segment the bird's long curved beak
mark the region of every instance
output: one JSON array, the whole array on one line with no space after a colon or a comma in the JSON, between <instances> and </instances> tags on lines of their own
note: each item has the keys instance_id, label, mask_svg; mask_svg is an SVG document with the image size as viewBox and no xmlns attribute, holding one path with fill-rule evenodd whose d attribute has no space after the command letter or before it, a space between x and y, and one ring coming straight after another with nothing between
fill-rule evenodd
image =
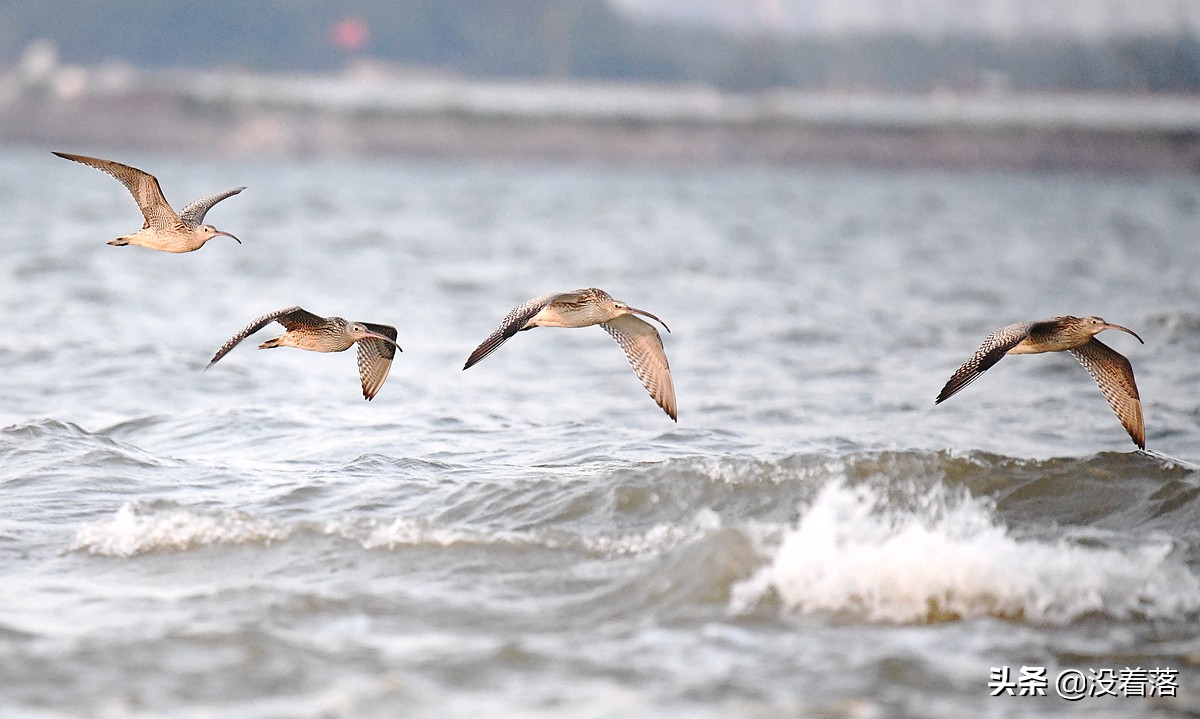
<instances>
[{"instance_id":1,"label":"bird's long curved beak","mask_svg":"<svg viewBox=\"0 0 1200 719\"><path fill-rule=\"evenodd\" d=\"M1102 329L1108 329L1119 330L1130 334L1139 340L1140 343L1144 344L1144 341L1133 331L1127 328L1122 326L1109 323L1105 323Z\"/></svg>"},{"instance_id":2,"label":"bird's long curved beak","mask_svg":"<svg viewBox=\"0 0 1200 719\"><path fill-rule=\"evenodd\" d=\"M216 231L213 236L226 236L232 238L240 244L242 244L241 240L232 234L224 231Z\"/></svg>"},{"instance_id":3,"label":"bird's long curved beak","mask_svg":"<svg viewBox=\"0 0 1200 719\"><path fill-rule=\"evenodd\" d=\"M653 319L663 326L669 334L671 332L668 326L661 319L649 312L639 309L631 307L627 307L628 312L644 316Z\"/></svg>"},{"instance_id":4,"label":"bird's long curved beak","mask_svg":"<svg viewBox=\"0 0 1200 719\"><path fill-rule=\"evenodd\" d=\"M383 340L395 346L398 351L402 352L402 350L396 341L385 335L369 331L365 331L364 337L368 337Z\"/></svg>"}]
</instances>

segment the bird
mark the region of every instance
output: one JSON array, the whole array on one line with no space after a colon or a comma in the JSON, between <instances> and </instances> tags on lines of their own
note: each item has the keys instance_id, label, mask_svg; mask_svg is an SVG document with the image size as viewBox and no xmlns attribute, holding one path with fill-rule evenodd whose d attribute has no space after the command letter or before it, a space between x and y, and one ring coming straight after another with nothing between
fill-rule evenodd
<instances>
[{"instance_id":1,"label":"bird","mask_svg":"<svg viewBox=\"0 0 1200 719\"><path fill-rule=\"evenodd\" d=\"M549 294L530 300L513 309L504 319L498 328L471 353L463 368L464 372L492 353L518 332L540 327L579 328L598 324L613 337L625 353L630 365L656 403L674 421L678 422L675 394L668 362L660 335L653 325L635 316L640 315L656 320L670 333L668 326L655 315L617 300L603 290L596 288L585 288L568 292Z\"/></svg>"},{"instance_id":2,"label":"bird","mask_svg":"<svg viewBox=\"0 0 1200 719\"><path fill-rule=\"evenodd\" d=\"M340 317L321 317L298 306L293 306L266 314L254 320L226 342L217 352L205 368L207 370L247 337L274 321L285 327L287 332L259 345L259 350L285 346L320 352L341 352L358 343L357 360L364 398L371 401L383 384L390 370L396 351L401 351L397 343L397 331L393 326L361 322L350 322Z\"/></svg>"},{"instance_id":3,"label":"bird","mask_svg":"<svg viewBox=\"0 0 1200 719\"><path fill-rule=\"evenodd\" d=\"M132 194L144 217L144 223L140 231L111 240L106 243L113 246L138 245L151 249L174 253L192 252L200 248L213 237L224 236L232 238L240 244L240 239L203 222L206 213L218 202L241 192L246 187L237 187L196 200L185 207L182 213L176 214L165 198L158 182L154 176L139 169L113 161L80 155L54 151L54 155L99 169L121 182Z\"/></svg>"},{"instance_id":4,"label":"bird","mask_svg":"<svg viewBox=\"0 0 1200 719\"><path fill-rule=\"evenodd\" d=\"M960 391L1006 355L1067 351L1091 374L1134 443L1141 449L1145 450L1145 432L1140 400L1131 364L1126 358L1097 339L1095 335L1104 330L1119 330L1132 335L1144 344L1143 340L1134 331L1122 326L1109 323L1099 317L1056 316L1042 321L1011 324L989 334L979 348L949 379L935 400L935 404L939 404Z\"/></svg>"}]
</instances>

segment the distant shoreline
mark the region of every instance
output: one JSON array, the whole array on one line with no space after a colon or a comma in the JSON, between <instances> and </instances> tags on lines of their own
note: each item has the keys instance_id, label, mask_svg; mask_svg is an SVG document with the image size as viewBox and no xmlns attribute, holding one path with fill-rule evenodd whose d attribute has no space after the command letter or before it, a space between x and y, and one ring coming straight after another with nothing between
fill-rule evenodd
<instances>
[{"instance_id":1,"label":"distant shoreline","mask_svg":"<svg viewBox=\"0 0 1200 719\"><path fill-rule=\"evenodd\" d=\"M1193 174L1200 172L1200 97L1148 95L1027 95L1017 94L893 96L858 93L805 94L782 92L736 95L705 88L472 82L455 78L392 77L382 73L341 77L279 77L226 73L139 73L129 70L69 68L31 78L10 71L0 83L0 141L82 148L172 150L200 154L288 156L430 156L546 159L611 163L768 164Z\"/></svg>"}]
</instances>

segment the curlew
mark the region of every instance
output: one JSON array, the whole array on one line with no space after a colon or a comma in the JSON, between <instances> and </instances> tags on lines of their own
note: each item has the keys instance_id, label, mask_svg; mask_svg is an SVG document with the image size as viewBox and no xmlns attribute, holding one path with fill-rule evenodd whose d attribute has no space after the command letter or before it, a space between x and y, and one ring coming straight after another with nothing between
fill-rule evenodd
<instances>
[{"instance_id":1,"label":"curlew","mask_svg":"<svg viewBox=\"0 0 1200 719\"><path fill-rule=\"evenodd\" d=\"M115 246L136 245L167 252L180 253L197 250L213 237L224 236L240 241L236 236L203 223L206 213L218 202L242 191L246 187L239 187L199 199L186 206L178 215L167 202L155 177L139 169L113 161L60 152L52 152L57 156L85 164L109 174L123 184L129 190L144 216L144 224L139 232L110 240L107 244Z\"/></svg>"},{"instance_id":2,"label":"curlew","mask_svg":"<svg viewBox=\"0 0 1200 719\"><path fill-rule=\"evenodd\" d=\"M360 322L351 322L339 317L320 317L297 306L271 312L256 319L227 341L216 353L205 369L211 367L247 337L274 321L285 327L287 332L259 345L259 349L287 346L316 352L341 352L358 343L357 360L364 398L370 401L376 395L389 373L396 351L400 351L396 341L398 332L392 326Z\"/></svg>"},{"instance_id":3,"label":"curlew","mask_svg":"<svg viewBox=\"0 0 1200 719\"><path fill-rule=\"evenodd\" d=\"M654 315L614 299L605 291L595 288L586 288L570 292L551 294L530 300L512 310L504 319L501 324L468 358L463 369L468 369L489 355L518 332L538 327L585 327L598 324L613 337L625 353L631 366L651 396L672 420L677 421L676 400L668 362L660 335L651 324L635 316L640 315L654 319L670 332L665 323Z\"/></svg>"},{"instance_id":4,"label":"curlew","mask_svg":"<svg viewBox=\"0 0 1200 719\"><path fill-rule=\"evenodd\" d=\"M1130 362L1123 356L1098 340L1095 335L1104 330L1119 330L1130 334L1145 344L1136 333L1125 327L1109 323L1098 317L1060 316L1037 322L1013 324L995 331L987 336L978 350L951 377L936 398L935 404L941 403L968 385L1007 354L1029 354L1069 351L1092 376L1135 444L1145 450L1145 432L1139 396Z\"/></svg>"}]
</instances>

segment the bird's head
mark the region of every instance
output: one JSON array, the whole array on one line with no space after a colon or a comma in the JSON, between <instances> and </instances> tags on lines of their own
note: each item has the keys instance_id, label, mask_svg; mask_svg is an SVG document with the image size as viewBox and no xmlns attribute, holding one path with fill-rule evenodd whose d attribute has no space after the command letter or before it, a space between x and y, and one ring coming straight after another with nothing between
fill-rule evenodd
<instances>
[{"instance_id":1,"label":"bird's head","mask_svg":"<svg viewBox=\"0 0 1200 719\"><path fill-rule=\"evenodd\" d=\"M1083 328L1086 333L1093 336L1104 330L1119 330L1132 335L1140 342L1144 344L1144 341L1133 331L1125 327L1107 322L1102 318L1094 316L1083 318Z\"/></svg>"},{"instance_id":2,"label":"bird's head","mask_svg":"<svg viewBox=\"0 0 1200 719\"><path fill-rule=\"evenodd\" d=\"M391 338L383 334L371 330L361 323L354 322L347 324L347 333L356 341L368 338L381 339L399 348L397 342Z\"/></svg>"},{"instance_id":3,"label":"bird's head","mask_svg":"<svg viewBox=\"0 0 1200 719\"><path fill-rule=\"evenodd\" d=\"M661 319L649 312L636 308L632 307L621 301L609 298L611 304L610 309L614 318L625 314L639 315L650 318L656 321L664 327L669 334L670 330L669 328Z\"/></svg>"},{"instance_id":4,"label":"bird's head","mask_svg":"<svg viewBox=\"0 0 1200 719\"><path fill-rule=\"evenodd\" d=\"M219 230L211 225L203 224L196 227L196 232L203 236L206 241L218 236L224 236L229 237L241 244L241 241L237 237L230 233Z\"/></svg>"}]
</instances>

